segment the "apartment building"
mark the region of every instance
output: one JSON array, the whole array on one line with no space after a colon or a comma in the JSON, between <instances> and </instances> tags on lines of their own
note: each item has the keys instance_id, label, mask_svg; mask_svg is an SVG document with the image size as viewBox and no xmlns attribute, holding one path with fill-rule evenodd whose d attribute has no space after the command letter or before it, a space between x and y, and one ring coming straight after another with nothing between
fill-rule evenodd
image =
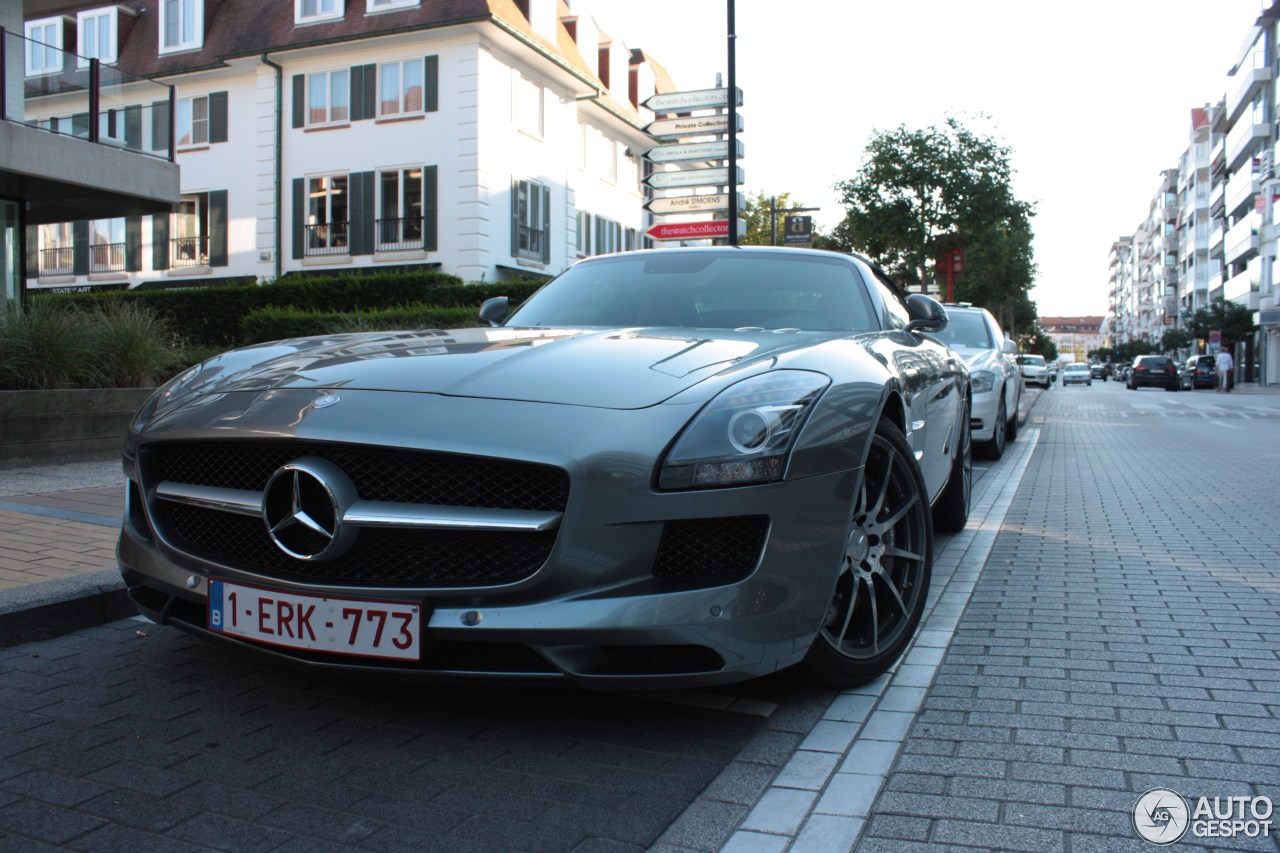
<instances>
[{"instance_id":1,"label":"apartment building","mask_svg":"<svg viewBox=\"0 0 1280 853\"><path fill-rule=\"evenodd\" d=\"M1047 316L1039 318L1040 329L1057 345L1060 361L1088 362L1088 352L1106 347L1108 342L1104 328L1106 317L1096 316Z\"/></svg>"},{"instance_id":2,"label":"apartment building","mask_svg":"<svg viewBox=\"0 0 1280 853\"><path fill-rule=\"evenodd\" d=\"M130 131L143 120L143 104L167 115L171 89L148 80L124 63L106 63L107 55L99 53L98 24L104 16L122 28L129 26L129 14L116 7L102 8L103 16L46 15L45 3L28 2L33 11L26 19L23 2L0 2L0 302L22 298L28 270L39 264L37 232L74 218L117 219L122 222L137 222L141 216L168 211L179 198L179 171L167 144L143 151ZM73 49L82 33L93 33L83 41L88 52L77 56ZM93 259L86 241L78 260L88 267ZM50 256L50 262L74 264L77 260L69 250L64 258ZM128 243L127 227L122 225L121 241ZM43 28L30 25L43 20Z\"/></svg>"},{"instance_id":3,"label":"apartment building","mask_svg":"<svg viewBox=\"0 0 1280 853\"><path fill-rule=\"evenodd\" d=\"M115 130L143 148L160 148L172 133L182 181L176 211L132 220L49 223L36 234L41 262L27 271L29 288L166 287L319 272L405 268L440 269L474 281L556 273L581 256L641 246L646 225L641 153L654 143L642 129L653 117L641 104L651 93L673 89L662 67L595 22L596 0L410 0L176 0L112 6L82 1L57 4L25 22L29 32L52 22L63 37L87 38L70 23L104 9L115 60L175 88L173 111L150 110L149 120L122 118ZM81 244L122 246L106 269L50 263L84 255Z\"/></svg>"},{"instance_id":4,"label":"apartment building","mask_svg":"<svg viewBox=\"0 0 1280 853\"><path fill-rule=\"evenodd\" d=\"M1256 20L1228 71L1224 96L1219 102L1192 110L1188 146L1176 169L1163 171L1146 220L1110 248L1109 304L1113 344L1135 339L1158 340L1164 328L1177 326L1183 313L1200 309L1221 298L1248 307L1261 328L1253 340L1245 342L1235 354L1247 381L1280 382L1280 294L1275 267L1280 226L1280 178L1276 174L1277 146L1276 77L1280 66L1280 3L1272 3Z\"/></svg>"}]
</instances>

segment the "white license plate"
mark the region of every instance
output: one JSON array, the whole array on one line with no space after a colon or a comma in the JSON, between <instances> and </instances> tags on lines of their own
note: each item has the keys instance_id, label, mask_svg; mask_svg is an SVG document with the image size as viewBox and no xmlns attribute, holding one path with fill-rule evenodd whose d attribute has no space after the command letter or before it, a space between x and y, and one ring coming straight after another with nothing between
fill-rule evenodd
<instances>
[{"instance_id":1,"label":"white license plate","mask_svg":"<svg viewBox=\"0 0 1280 853\"><path fill-rule=\"evenodd\" d=\"M329 597L300 594L211 579L209 587L208 626L210 630L272 645L364 657L407 660L418 660L421 654L422 608L413 602Z\"/></svg>"}]
</instances>

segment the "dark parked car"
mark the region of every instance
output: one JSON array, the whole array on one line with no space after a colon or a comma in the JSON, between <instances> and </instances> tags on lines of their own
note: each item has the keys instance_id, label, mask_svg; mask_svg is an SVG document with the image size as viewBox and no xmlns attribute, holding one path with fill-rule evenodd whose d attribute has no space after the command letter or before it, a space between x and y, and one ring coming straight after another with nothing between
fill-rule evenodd
<instances>
[{"instance_id":1,"label":"dark parked car","mask_svg":"<svg viewBox=\"0 0 1280 853\"><path fill-rule=\"evenodd\" d=\"M1092 379L1101 379L1106 382L1108 375L1108 366L1101 363L1095 362L1089 364L1090 375Z\"/></svg>"},{"instance_id":2,"label":"dark parked car","mask_svg":"<svg viewBox=\"0 0 1280 853\"><path fill-rule=\"evenodd\" d=\"M1180 387L1185 390L1193 390L1199 388L1215 388L1217 384L1216 366L1214 357L1210 355L1197 355L1189 358L1181 368L1180 377Z\"/></svg>"},{"instance_id":3,"label":"dark parked car","mask_svg":"<svg viewBox=\"0 0 1280 853\"><path fill-rule=\"evenodd\" d=\"M811 250L725 247L637 251L586 259L557 276L509 316L506 296L488 300L479 312L489 327L335 335L264 343L209 359L163 385L135 417L125 441L126 504L118 554L129 596L145 616L200 636L316 670L432 680L570 681L600 689L723 684L799 665L815 681L833 685L861 684L890 668L914 635L929 593L933 529L959 530L968 518L971 480L970 375L961 356L928 336L948 323L945 307L924 295L902 293L887 276L860 257Z\"/></svg>"},{"instance_id":4,"label":"dark parked car","mask_svg":"<svg viewBox=\"0 0 1280 853\"><path fill-rule=\"evenodd\" d=\"M1180 381L1178 365L1169 356L1145 355L1136 358L1129 373L1127 387L1131 390L1151 386L1164 388L1169 391L1179 391Z\"/></svg>"}]
</instances>

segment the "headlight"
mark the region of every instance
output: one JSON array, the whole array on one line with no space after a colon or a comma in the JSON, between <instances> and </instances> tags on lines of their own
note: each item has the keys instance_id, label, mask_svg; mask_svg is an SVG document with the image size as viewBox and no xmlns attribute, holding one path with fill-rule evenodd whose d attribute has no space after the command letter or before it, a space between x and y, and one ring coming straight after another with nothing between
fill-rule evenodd
<instances>
[{"instance_id":1,"label":"headlight","mask_svg":"<svg viewBox=\"0 0 1280 853\"><path fill-rule=\"evenodd\" d=\"M994 372L988 371L979 371L971 374L970 377L971 388L973 392L978 393L990 391L994 388L995 380L995 376Z\"/></svg>"},{"instance_id":2,"label":"headlight","mask_svg":"<svg viewBox=\"0 0 1280 853\"><path fill-rule=\"evenodd\" d=\"M815 401L830 383L829 378L818 373L790 370L782 370L744 380L724 390L692 419L662 462L658 478L659 488L672 490L742 485L780 480L784 472L787 456Z\"/></svg>"}]
</instances>

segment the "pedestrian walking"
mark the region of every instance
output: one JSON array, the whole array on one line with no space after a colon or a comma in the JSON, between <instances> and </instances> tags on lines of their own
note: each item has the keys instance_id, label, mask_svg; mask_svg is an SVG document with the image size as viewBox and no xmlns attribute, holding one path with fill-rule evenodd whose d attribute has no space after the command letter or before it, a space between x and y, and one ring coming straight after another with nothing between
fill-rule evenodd
<instances>
[{"instance_id":1,"label":"pedestrian walking","mask_svg":"<svg viewBox=\"0 0 1280 853\"><path fill-rule=\"evenodd\" d=\"M1234 367L1234 362L1231 353L1226 347L1222 347L1218 351L1215 362L1219 382L1216 390L1222 392L1230 392L1231 373Z\"/></svg>"}]
</instances>

